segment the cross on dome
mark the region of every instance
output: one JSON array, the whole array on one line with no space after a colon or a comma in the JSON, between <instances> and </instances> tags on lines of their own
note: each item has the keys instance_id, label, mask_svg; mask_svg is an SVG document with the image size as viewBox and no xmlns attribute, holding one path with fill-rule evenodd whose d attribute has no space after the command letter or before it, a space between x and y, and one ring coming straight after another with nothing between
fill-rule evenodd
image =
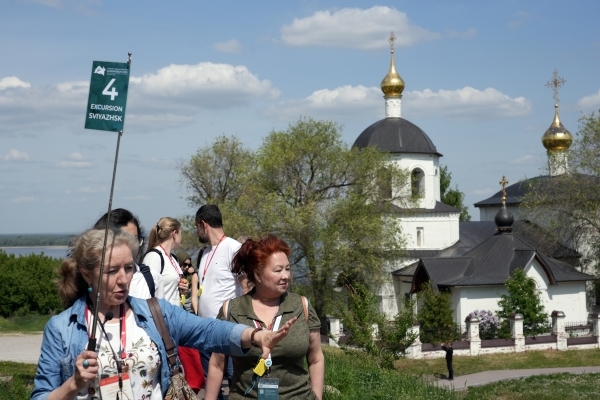
<instances>
[{"instance_id":1,"label":"cross on dome","mask_svg":"<svg viewBox=\"0 0 600 400\"><path fill-rule=\"evenodd\" d=\"M548 81L545 86L549 88L553 88L553 92L554 92L553 96L556 103L557 105L559 102L559 98L558 96L559 92L559 88L565 84L566 80L558 75L558 71L555 69L553 73L553 77L552 80Z\"/></svg>"},{"instance_id":2,"label":"cross on dome","mask_svg":"<svg viewBox=\"0 0 600 400\"><path fill-rule=\"evenodd\" d=\"M391 53L394 53L395 48L394 47L396 39L396 36L395 36L393 31L392 30L390 36L388 40L390 44L390 49Z\"/></svg>"},{"instance_id":3,"label":"cross on dome","mask_svg":"<svg viewBox=\"0 0 600 400\"><path fill-rule=\"evenodd\" d=\"M499 183L502 187L502 202L504 203L506 200L506 186L507 186L509 182L506 180L505 175L503 175L502 179Z\"/></svg>"}]
</instances>

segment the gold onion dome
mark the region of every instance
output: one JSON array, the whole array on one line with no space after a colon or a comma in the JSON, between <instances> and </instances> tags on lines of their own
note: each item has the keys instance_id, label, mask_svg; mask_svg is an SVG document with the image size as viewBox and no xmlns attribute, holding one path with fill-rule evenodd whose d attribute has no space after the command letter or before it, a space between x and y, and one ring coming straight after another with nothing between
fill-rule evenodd
<instances>
[{"instance_id":1,"label":"gold onion dome","mask_svg":"<svg viewBox=\"0 0 600 400\"><path fill-rule=\"evenodd\" d=\"M558 104L555 104L555 116L551 125L542 137L542 142L545 148L550 151L563 151L568 150L572 143L573 138L571 133L564 127L559 118L558 111Z\"/></svg>"},{"instance_id":2,"label":"gold onion dome","mask_svg":"<svg viewBox=\"0 0 600 400\"><path fill-rule=\"evenodd\" d=\"M390 44L391 60L389 71L382 81L380 87L385 96L401 97L403 91L405 87L405 84L403 80L396 71L395 65L394 54L394 43L396 38L393 32L392 32L389 39Z\"/></svg>"}]
</instances>

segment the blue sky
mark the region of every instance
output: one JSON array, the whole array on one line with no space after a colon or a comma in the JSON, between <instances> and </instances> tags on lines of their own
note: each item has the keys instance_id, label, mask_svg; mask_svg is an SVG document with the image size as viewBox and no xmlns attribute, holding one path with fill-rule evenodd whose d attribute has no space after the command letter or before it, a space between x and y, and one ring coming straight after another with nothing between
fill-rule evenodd
<instances>
[{"instance_id":1,"label":"blue sky","mask_svg":"<svg viewBox=\"0 0 600 400\"><path fill-rule=\"evenodd\" d=\"M133 55L125 127L121 145L113 206L127 208L138 214L147 229L163 216L175 217L196 212L186 203L187 189L180 184L177 166L221 134L238 136L250 148L257 148L268 131L283 129L303 115L343 123L343 139L351 145L364 128L384 117L384 101L378 87L389 66L388 35L392 29L397 37L396 66L406 83L401 115L423 129L431 138L469 204L488 197L499 189L498 182L504 173L510 182L539 174L547 159L540 138L553 120L553 92L545 86L555 69L567 80L560 92L560 115L564 125L575 135L579 116L600 109L600 30L598 23L599 1L406 1L384 2L356 1L236 1L222 2L192 1L162 2L154 1L46 0L0 1L0 216L0 233L78 232L88 227L107 209L117 137L115 133L83 129L92 60L125 62L129 50ZM476 220L479 213L471 206L471 213Z\"/></svg>"}]
</instances>

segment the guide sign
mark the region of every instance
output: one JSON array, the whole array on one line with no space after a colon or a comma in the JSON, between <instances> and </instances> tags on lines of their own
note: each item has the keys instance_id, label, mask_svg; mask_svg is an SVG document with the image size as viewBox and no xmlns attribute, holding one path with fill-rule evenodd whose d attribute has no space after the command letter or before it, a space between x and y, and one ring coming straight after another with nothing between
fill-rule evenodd
<instances>
[{"instance_id":1,"label":"guide sign","mask_svg":"<svg viewBox=\"0 0 600 400\"><path fill-rule=\"evenodd\" d=\"M130 66L126 63L93 61L88 102L86 111L85 128L90 129L113 131L117 132L122 130L124 125L126 103L129 80Z\"/></svg>"}]
</instances>

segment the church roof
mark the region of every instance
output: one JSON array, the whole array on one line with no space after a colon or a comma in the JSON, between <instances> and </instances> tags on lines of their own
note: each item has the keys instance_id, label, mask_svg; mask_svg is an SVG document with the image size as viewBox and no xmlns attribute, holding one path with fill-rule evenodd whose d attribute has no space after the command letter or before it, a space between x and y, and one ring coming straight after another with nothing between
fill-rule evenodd
<instances>
[{"instance_id":1,"label":"church roof","mask_svg":"<svg viewBox=\"0 0 600 400\"><path fill-rule=\"evenodd\" d=\"M594 276L579 272L569 264L549 257L540 252L520 235L510 232L494 234L460 257L446 257L422 258L415 272L413 280L413 290L417 289L422 283L431 280L435 287L447 286L503 285L516 268L524 268L535 258L545 272L550 285L559 282L595 280Z\"/></svg>"},{"instance_id":2,"label":"church roof","mask_svg":"<svg viewBox=\"0 0 600 400\"><path fill-rule=\"evenodd\" d=\"M542 179L548 179L550 176L542 176L529 179L525 179L506 187L506 205L520 205L531 184L538 182ZM503 194L501 190L492 196L484 200L478 202L473 205L476 207L483 207L498 206L502 205L502 198Z\"/></svg>"},{"instance_id":3,"label":"church roof","mask_svg":"<svg viewBox=\"0 0 600 400\"><path fill-rule=\"evenodd\" d=\"M396 205L392 204L392 211L397 212L408 212L417 214L424 213L460 213L460 210L452 206L446 204L439 201L436 201L435 207L433 209L421 208L415 208L405 209Z\"/></svg>"},{"instance_id":4,"label":"church roof","mask_svg":"<svg viewBox=\"0 0 600 400\"><path fill-rule=\"evenodd\" d=\"M409 121L402 118L393 118L389 117L378 121L366 128L357 138L353 146L361 148L372 146L389 153L411 153L434 154L438 156L442 156L426 133L417 126Z\"/></svg>"}]
</instances>

